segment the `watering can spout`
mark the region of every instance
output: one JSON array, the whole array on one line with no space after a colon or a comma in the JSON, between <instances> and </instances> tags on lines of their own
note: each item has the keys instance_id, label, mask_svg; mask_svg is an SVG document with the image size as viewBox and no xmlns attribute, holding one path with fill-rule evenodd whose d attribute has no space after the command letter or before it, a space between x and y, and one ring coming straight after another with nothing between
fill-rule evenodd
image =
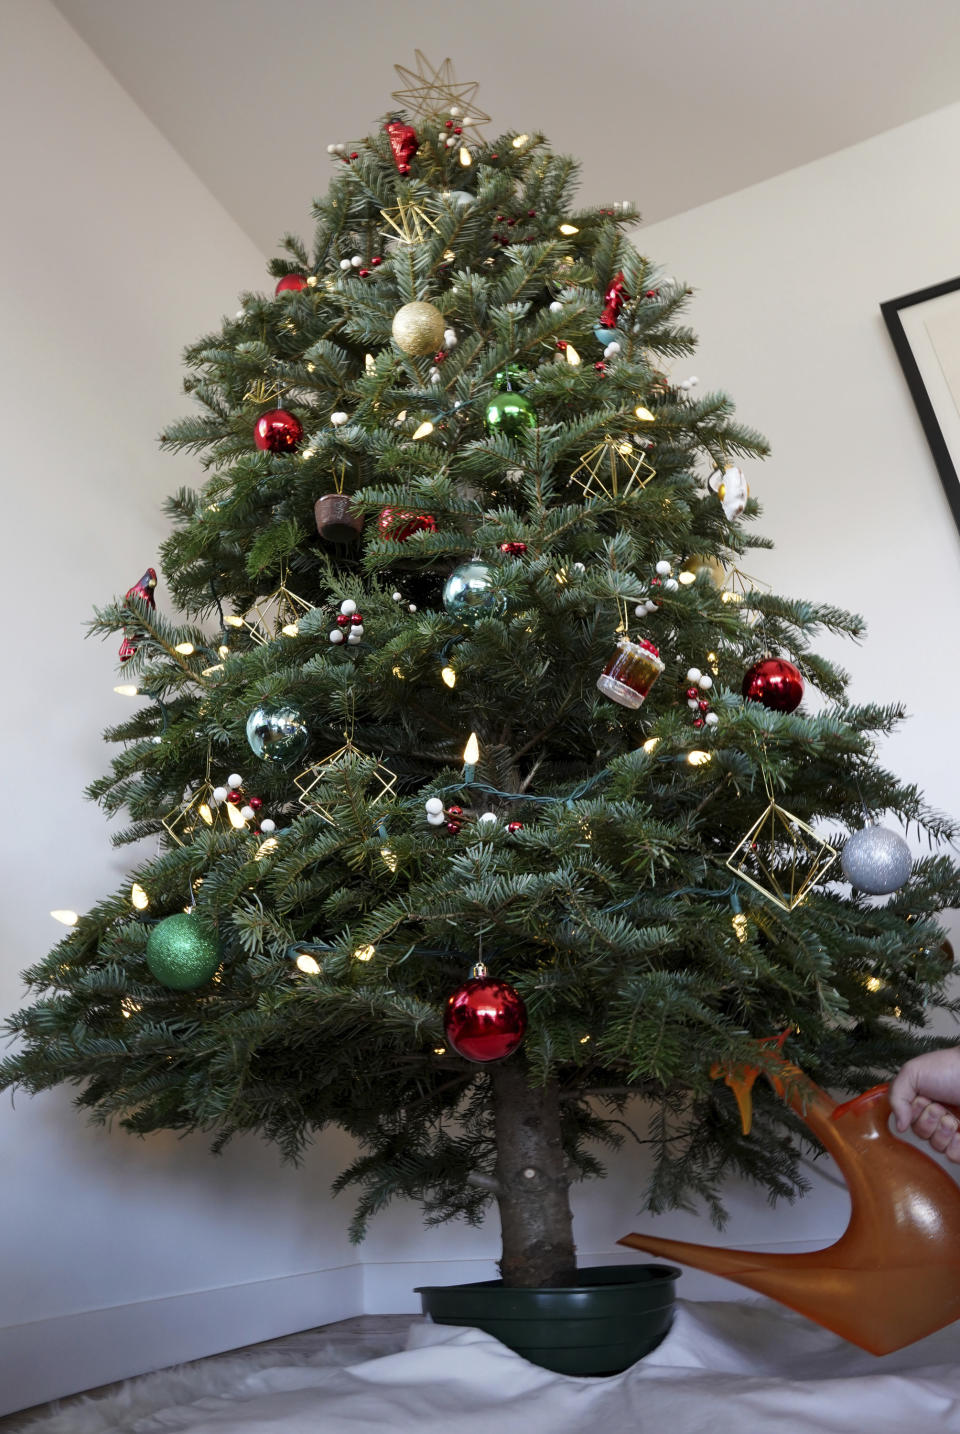
<instances>
[{"instance_id":1,"label":"watering can spout","mask_svg":"<svg viewBox=\"0 0 960 1434\"><path fill-rule=\"evenodd\" d=\"M890 1353L960 1319L960 1189L948 1173L924 1152L897 1138L889 1129L889 1088L882 1084L840 1106L780 1055L768 1053L766 1072L775 1088L812 1129L836 1160L851 1194L851 1216L845 1233L827 1249L790 1254L728 1249L638 1234L623 1237L621 1244L724 1277L773 1298L876 1355ZM758 1072L745 1070L727 1078L740 1100Z\"/></svg>"}]
</instances>

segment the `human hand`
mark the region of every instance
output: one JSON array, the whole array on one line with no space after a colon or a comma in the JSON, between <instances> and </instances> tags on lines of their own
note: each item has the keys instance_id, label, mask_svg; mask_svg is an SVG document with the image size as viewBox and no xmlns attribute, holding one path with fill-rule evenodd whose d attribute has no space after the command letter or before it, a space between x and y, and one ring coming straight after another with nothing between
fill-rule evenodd
<instances>
[{"instance_id":1,"label":"human hand","mask_svg":"<svg viewBox=\"0 0 960 1434\"><path fill-rule=\"evenodd\" d=\"M890 1101L898 1129L902 1134L909 1128L952 1162L960 1164L960 1120L955 1112L948 1109L948 1105L960 1105L960 1047L926 1053L909 1061L900 1070L890 1087Z\"/></svg>"}]
</instances>

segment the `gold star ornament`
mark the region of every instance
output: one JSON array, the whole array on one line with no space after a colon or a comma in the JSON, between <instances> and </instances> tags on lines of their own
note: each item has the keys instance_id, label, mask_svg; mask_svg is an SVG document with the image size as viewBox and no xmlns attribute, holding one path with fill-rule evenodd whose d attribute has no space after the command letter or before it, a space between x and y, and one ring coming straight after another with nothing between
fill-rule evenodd
<instances>
[{"instance_id":1,"label":"gold star ornament","mask_svg":"<svg viewBox=\"0 0 960 1434\"><path fill-rule=\"evenodd\" d=\"M395 71L406 87L394 92L392 96L399 106L410 110L417 118L426 118L445 113L455 118L464 132L471 131L479 142L478 126L489 123L490 117L479 110L474 102L479 82L458 82L451 59L445 58L438 67L433 66L420 51L415 50L416 70L395 64Z\"/></svg>"}]
</instances>

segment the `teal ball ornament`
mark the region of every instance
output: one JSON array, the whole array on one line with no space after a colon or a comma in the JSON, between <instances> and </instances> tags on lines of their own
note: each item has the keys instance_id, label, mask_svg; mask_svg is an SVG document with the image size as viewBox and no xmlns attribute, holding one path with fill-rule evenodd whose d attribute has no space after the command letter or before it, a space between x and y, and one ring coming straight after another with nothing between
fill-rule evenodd
<instances>
[{"instance_id":1,"label":"teal ball ornament","mask_svg":"<svg viewBox=\"0 0 960 1434\"><path fill-rule=\"evenodd\" d=\"M288 705L261 704L250 713L246 725L246 737L251 749L256 756L270 763L280 766L288 766L296 762L305 752L309 743L309 731L302 715L295 707Z\"/></svg>"},{"instance_id":2,"label":"teal ball ornament","mask_svg":"<svg viewBox=\"0 0 960 1434\"><path fill-rule=\"evenodd\" d=\"M605 348L611 343L618 340L620 336L618 330L600 326L596 326L593 331L596 338L600 345Z\"/></svg>"},{"instance_id":3,"label":"teal ball ornament","mask_svg":"<svg viewBox=\"0 0 960 1434\"><path fill-rule=\"evenodd\" d=\"M193 990L209 982L222 960L222 949L218 938L204 930L195 914L179 913L160 920L151 930L146 947L146 962L153 977L162 985L173 990L182 991Z\"/></svg>"},{"instance_id":4,"label":"teal ball ornament","mask_svg":"<svg viewBox=\"0 0 960 1434\"><path fill-rule=\"evenodd\" d=\"M511 438L517 438L523 433L537 426L537 417L533 405L524 394L514 391L505 391L494 394L488 401L485 411L485 420L488 431L492 433L501 433Z\"/></svg>"},{"instance_id":5,"label":"teal ball ornament","mask_svg":"<svg viewBox=\"0 0 960 1434\"><path fill-rule=\"evenodd\" d=\"M475 560L461 565L449 576L444 587L443 598L444 607L451 616L465 623L473 623L484 617L497 617L506 615L508 604L506 596L494 590L494 574L487 564Z\"/></svg>"}]
</instances>

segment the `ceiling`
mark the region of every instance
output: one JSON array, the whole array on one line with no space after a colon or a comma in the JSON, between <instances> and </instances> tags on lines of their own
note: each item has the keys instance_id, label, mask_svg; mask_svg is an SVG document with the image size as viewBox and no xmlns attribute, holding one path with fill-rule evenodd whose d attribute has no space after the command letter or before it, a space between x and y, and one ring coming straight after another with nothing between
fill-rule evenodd
<instances>
[{"instance_id":1,"label":"ceiling","mask_svg":"<svg viewBox=\"0 0 960 1434\"><path fill-rule=\"evenodd\" d=\"M417 46L436 64L450 54L461 80L479 80L478 102L492 117L491 136L504 129L542 129L556 149L576 154L583 161L583 202L634 201L647 221L662 219L812 160L960 99L960 4L953 0L711 0L599 0L587 7L570 0L491 0L469 7L455 0L417 0L416 5L380 0L96 0L55 0L58 8L238 223L267 255L286 230L309 234L309 200L326 188L330 163L325 145L366 134L391 106L395 61L410 66Z\"/></svg>"}]
</instances>

